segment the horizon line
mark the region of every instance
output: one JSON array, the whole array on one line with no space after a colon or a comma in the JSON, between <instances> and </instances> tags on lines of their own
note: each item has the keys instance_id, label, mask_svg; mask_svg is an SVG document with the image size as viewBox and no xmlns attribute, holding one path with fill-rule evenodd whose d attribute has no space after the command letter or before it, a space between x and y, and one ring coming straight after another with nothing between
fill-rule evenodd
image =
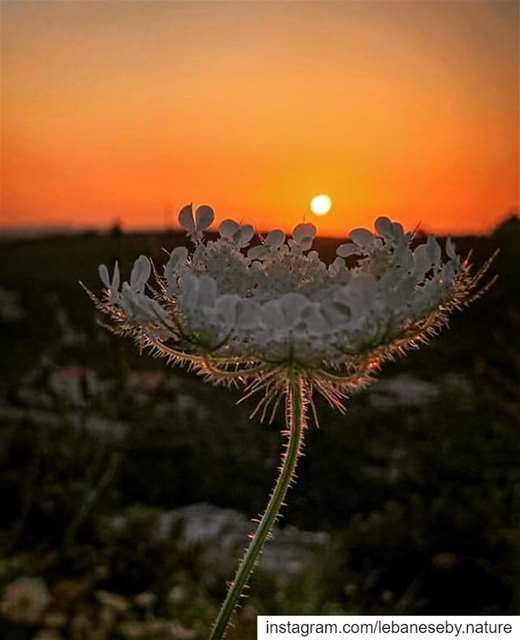
<instances>
[{"instance_id":1,"label":"horizon line","mask_svg":"<svg viewBox=\"0 0 520 640\"><path fill-rule=\"evenodd\" d=\"M135 226L125 228L124 224L115 221L109 225L78 225L67 223L20 224L0 224L0 237L8 239L24 238L26 239L56 235L73 236L89 233L96 233L100 235L108 235L117 227L122 234L134 234L171 233L180 234L184 233L183 229L177 224L170 226L161 225L141 227ZM427 226L423 226L419 223L414 228L415 232L420 232L441 237L447 236L458 237L482 237L491 236L506 223L516 218L520 224L520 210L511 210L505 214L497 224L482 232L468 230L463 232L446 231L438 232L429 231ZM318 233L317 237L325 239L340 239L349 235L322 235ZM265 235L270 229L255 228L255 234ZM217 229L209 229L208 233L217 233Z\"/></svg>"}]
</instances>

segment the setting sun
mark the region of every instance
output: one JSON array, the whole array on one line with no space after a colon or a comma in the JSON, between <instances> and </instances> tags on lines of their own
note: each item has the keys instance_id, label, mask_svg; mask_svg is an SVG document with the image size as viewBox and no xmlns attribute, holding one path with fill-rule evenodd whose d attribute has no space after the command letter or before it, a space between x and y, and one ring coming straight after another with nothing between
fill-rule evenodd
<instances>
[{"instance_id":1,"label":"setting sun","mask_svg":"<svg viewBox=\"0 0 520 640\"><path fill-rule=\"evenodd\" d=\"M325 215L331 210L332 202L329 196L325 194L320 194L313 197L310 203L310 208L312 212L316 215L320 216Z\"/></svg>"}]
</instances>

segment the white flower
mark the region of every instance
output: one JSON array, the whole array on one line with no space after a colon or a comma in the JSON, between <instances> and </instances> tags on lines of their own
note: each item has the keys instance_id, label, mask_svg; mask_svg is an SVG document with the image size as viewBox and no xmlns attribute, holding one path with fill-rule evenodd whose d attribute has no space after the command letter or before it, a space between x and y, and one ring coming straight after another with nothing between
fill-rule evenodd
<instances>
[{"instance_id":1,"label":"white flower","mask_svg":"<svg viewBox=\"0 0 520 640\"><path fill-rule=\"evenodd\" d=\"M414 239L401 225L382 216L375 221L375 232L357 228L350 233L350 242L338 246L336 260L327 266L311 248L317 231L313 224L298 224L288 241L281 230L273 230L249 249L254 233L253 227L228 220L221 222L217 239L204 241L203 236L215 217L210 206L198 206L194 215L190 204L179 213L179 222L195 244L191 255L184 246L172 250L162 276L156 276L155 291L148 284L152 269L149 258L140 255L132 269L129 281L119 286L120 277L117 263L112 278L104 264L98 269L107 294L104 302L94 298L100 309L112 317L115 332L134 334L140 343L173 360L195 363L199 370L217 380L256 380L261 376L263 386L277 384L273 371L281 373L295 367L305 374L310 389L317 389L337 406L346 392L366 381L371 372L384 360L419 344L445 324L449 313L469 300L488 265L475 276L471 275L469 263L460 260L450 239L446 244L445 258L438 241L429 236L425 243L414 246Z\"/></svg>"},{"instance_id":2,"label":"white flower","mask_svg":"<svg viewBox=\"0 0 520 640\"><path fill-rule=\"evenodd\" d=\"M134 337L140 345L173 363L188 364L214 383L245 384L245 398L260 391L263 395L252 414L272 420L283 397L285 401L287 443L283 453L278 478L266 510L235 577L213 627L210 638L221 638L292 481L302 448L309 407L317 421L313 392L321 393L331 405L341 410L348 394L366 384L382 362L419 345L447 323L448 314L479 295L478 285L491 260L475 275L471 275L469 261L460 262L451 241L447 242L445 259L438 241L432 238L417 247L401 225L381 216L375 221L375 233L365 229L352 230L349 243L339 245L334 263L326 265L312 248L317 229L311 224L297 225L288 241L280 230L273 230L254 247L249 247L254 235L253 227L228 220L221 223L217 239L202 241L215 216L208 206L197 207L194 217L191 204L180 210L179 221L195 245L191 254L184 248L174 248L161 276L154 270L154 283L149 285L152 263L142 255L135 263L128 281L120 287L117 265L112 278L104 265L98 270L105 289L101 300L86 289L99 310L110 317L113 332Z\"/></svg>"},{"instance_id":3,"label":"white flower","mask_svg":"<svg viewBox=\"0 0 520 640\"><path fill-rule=\"evenodd\" d=\"M179 224L188 234L194 241L199 241L202 237L203 232L212 224L214 217L213 211L208 205L203 205L198 207L195 213L195 218L194 218L191 204L184 206L179 215Z\"/></svg>"},{"instance_id":4,"label":"white flower","mask_svg":"<svg viewBox=\"0 0 520 640\"><path fill-rule=\"evenodd\" d=\"M0 612L5 616L13 621L31 624L37 623L52 600L43 578L24 577L20 577L7 585L0 603Z\"/></svg>"}]
</instances>

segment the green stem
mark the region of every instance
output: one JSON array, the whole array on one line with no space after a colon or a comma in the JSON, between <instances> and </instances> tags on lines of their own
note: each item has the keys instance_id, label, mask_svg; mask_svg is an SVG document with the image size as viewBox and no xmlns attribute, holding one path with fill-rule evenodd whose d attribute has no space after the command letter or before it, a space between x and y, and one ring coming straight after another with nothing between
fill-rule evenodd
<instances>
[{"instance_id":1,"label":"green stem","mask_svg":"<svg viewBox=\"0 0 520 640\"><path fill-rule=\"evenodd\" d=\"M224 636L234 610L257 562L260 553L276 521L288 490L293 480L298 459L302 449L305 424L304 392L302 382L298 376L294 375L289 379L287 387L286 408L288 435L288 441L282 454L282 462L277 480L265 512L238 568L237 572L225 598L208 640L221 640Z\"/></svg>"}]
</instances>

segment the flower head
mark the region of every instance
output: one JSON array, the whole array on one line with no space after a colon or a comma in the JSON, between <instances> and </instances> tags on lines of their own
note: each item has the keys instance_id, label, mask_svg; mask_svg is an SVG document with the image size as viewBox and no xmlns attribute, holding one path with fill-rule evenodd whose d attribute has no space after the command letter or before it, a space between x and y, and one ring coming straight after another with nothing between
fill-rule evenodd
<instances>
[{"instance_id":1,"label":"flower head","mask_svg":"<svg viewBox=\"0 0 520 640\"><path fill-rule=\"evenodd\" d=\"M7 585L0 603L0 612L7 617L14 621L32 624L36 623L41 617L51 601L51 597L43 579L38 577L28 577L22 576Z\"/></svg>"},{"instance_id":2,"label":"flower head","mask_svg":"<svg viewBox=\"0 0 520 640\"><path fill-rule=\"evenodd\" d=\"M191 253L183 246L172 250L161 275L147 257L139 256L132 269L129 282L121 283L117 262L112 277L104 264L98 269L105 289L101 300L89 292L99 309L111 318L111 329L117 333L133 335L141 345L174 362L189 363L214 382L245 382L247 395L261 390L265 394L259 405L263 417L277 405L276 399L285 391L288 373L297 371L311 401L315 389L341 410L343 398L356 388L365 384L382 362L424 342L446 324L449 314L479 295L479 284L491 261L473 275L468 260L462 261L456 254L452 240L447 241L444 252L433 236L417 246L413 234L406 233L401 225L382 216L375 221L375 233L364 228L351 231L349 241L338 246L336 260L327 265L312 248L317 229L311 224L298 224L289 239L280 229L271 231L252 246L254 227L227 220L221 222L216 239L203 238L214 219L213 210L204 204L194 212L189 204L179 213L179 222L194 243Z\"/></svg>"}]
</instances>

